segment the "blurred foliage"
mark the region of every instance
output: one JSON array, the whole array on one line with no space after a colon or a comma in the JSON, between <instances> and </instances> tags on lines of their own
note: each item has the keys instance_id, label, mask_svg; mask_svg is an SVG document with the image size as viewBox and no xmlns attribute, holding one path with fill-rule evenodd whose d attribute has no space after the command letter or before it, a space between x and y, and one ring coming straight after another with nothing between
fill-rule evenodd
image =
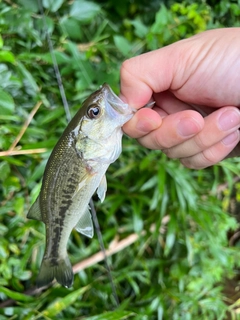
<instances>
[{"instance_id":1,"label":"blurred foliage","mask_svg":"<svg viewBox=\"0 0 240 320\"><path fill-rule=\"evenodd\" d=\"M73 288L68 289L55 285L43 291L36 291L35 282L44 249L44 227L40 222L26 219L26 213L38 194L45 165L51 151L67 123L61 100L45 31L51 33L55 57L59 66L72 116L76 112L85 98L104 82L108 82L117 93L119 89L119 70L122 61L132 56L161 47L210 28L240 26L240 1L150 1L142 0L126 1L104 0L98 1L76 0L70 2L62 0L43 0L45 20L41 14L38 0L4 1L0 2L0 150L4 151L15 148L15 140L21 130L27 129L14 150L23 152L30 150L29 154L1 156L0 165L0 319L159 319L189 320L194 319L237 319L236 310L239 306L239 300L233 301L224 295L224 279L234 277L238 272L240 257L237 241L233 247L229 245L229 234L237 230L239 217L228 214L231 201L239 202L239 187L237 183L234 198L232 191L240 173L240 163L238 159L226 161L217 166L200 171L189 170L157 151L149 151L139 146L133 139L125 138L123 152L119 160L111 166L108 172L108 193L104 204L96 203L101 228L106 248L115 239L123 239L134 232L140 236L135 243L109 258L120 306L116 308L104 263L99 263L76 274ZM73 265L100 251L97 237L90 241L73 231L69 243L69 253ZM26 121L37 104L41 105L29 125Z\"/></svg>"}]
</instances>

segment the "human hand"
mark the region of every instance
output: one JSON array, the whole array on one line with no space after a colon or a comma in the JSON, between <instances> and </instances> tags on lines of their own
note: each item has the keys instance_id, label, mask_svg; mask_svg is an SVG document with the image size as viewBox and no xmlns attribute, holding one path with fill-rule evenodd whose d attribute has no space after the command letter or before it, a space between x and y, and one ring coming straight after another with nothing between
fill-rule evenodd
<instances>
[{"instance_id":1,"label":"human hand","mask_svg":"<svg viewBox=\"0 0 240 320\"><path fill-rule=\"evenodd\" d=\"M137 138L142 145L152 149L161 149L171 158L179 158L184 165L190 168L200 169L215 164L226 157L240 154L239 142L240 112L238 108L240 104L240 60L239 56L240 48L240 28L231 28L213 30L202 33L188 39L180 41L166 47L135 57L124 62L121 69L121 98L133 107L138 109L143 106L152 98L156 103L153 109L140 109L135 115L122 129L132 137Z\"/></svg>"}]
</instances>

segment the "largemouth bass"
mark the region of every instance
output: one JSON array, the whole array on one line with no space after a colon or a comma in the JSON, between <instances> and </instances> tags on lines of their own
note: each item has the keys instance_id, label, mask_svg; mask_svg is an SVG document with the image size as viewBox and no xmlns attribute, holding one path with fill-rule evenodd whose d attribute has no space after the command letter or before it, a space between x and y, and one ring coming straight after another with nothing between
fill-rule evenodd
<instances>
[{"instance_id":1,"label":"largemouth bass","mask_svg":"<svg viewBox=\"0 0 240 320\"><path fill-rule=\"evenodd\" d=\"M45 169L40 194L30 209L27 218L44 221L46 229L46 246L37 281L38 287L49 284L55 279L65 287L70 287L73 282L73 274L72 267L67 254L67 242L73 228L85 236L92 238L94 231L89 205L89 201L96 190L100 201L104 200L107 187L105 173L111 163L115 161L121 153L122 127L133 115L133 109L116 96L108 85L104 84L99 90L90 95L83 104L82 108L78 111L65 130L52 152Z\"/></svg>"}]
</instances>

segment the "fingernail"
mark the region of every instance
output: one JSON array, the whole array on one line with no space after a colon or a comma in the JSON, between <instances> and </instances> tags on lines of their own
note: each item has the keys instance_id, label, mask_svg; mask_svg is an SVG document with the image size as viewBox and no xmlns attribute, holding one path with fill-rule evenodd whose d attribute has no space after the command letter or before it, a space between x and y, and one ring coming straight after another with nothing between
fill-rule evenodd
<instances>
[{"instance_id":1,"label":"fingernail","mask_svg":"<svg viewBox=\"0 0 240 320\"><path fill-rule=\"evenodd\" d=\"M199 132L200 128L199 124L193 119L191 118L184 118L180 120L177 126L177 129L180 135L185 137L194 135L195 134Z\"/></svg>"},{"instance_id":2,"label":"fingernail","mask_svg":"<svg viewBox=\"0 0 240 320\"><path fill-rule=\"evenodd\" d=\"M229 111L225 111L220 117L219 120L219 124L220 128L222 131L226 131L234 128L235 127L239 127L240 125L240 112L237 110L227 110Z\"/></svg>"},{"instance_id":3,"label":"fingernail","mask_svg":"<svg viewBox=\"0 0 240 320\"><path fill-rule=\"evenodd\" d=\"M222 140L222 143L227 146L227 145L231 145L233 143L237 141L235 140L239 140L239 132L238 130L234 132L229 135Z\"/></svg>"}]
</instances>

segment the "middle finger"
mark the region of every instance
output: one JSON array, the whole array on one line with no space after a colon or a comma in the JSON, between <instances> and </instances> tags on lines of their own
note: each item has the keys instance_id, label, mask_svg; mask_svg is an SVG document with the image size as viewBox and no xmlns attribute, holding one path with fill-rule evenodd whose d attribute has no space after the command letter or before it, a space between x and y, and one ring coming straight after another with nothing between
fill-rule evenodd
<instances>
[{"instance_id":1,"label":"middle finger","mask_svg":"<svg viewBox=\"0 0 240 320\"><path fill-rule=\"evenodd\" d=\"M204 127L197 135L179 145L177 145L171 148L167 148L163 151L171 158L183 158L192 156L201 152L207 149L223 139L240 127L240 111L235 107L224 107L219 109L206 117L204 119L205 122Z\"/></svg>"}]
</instances>

